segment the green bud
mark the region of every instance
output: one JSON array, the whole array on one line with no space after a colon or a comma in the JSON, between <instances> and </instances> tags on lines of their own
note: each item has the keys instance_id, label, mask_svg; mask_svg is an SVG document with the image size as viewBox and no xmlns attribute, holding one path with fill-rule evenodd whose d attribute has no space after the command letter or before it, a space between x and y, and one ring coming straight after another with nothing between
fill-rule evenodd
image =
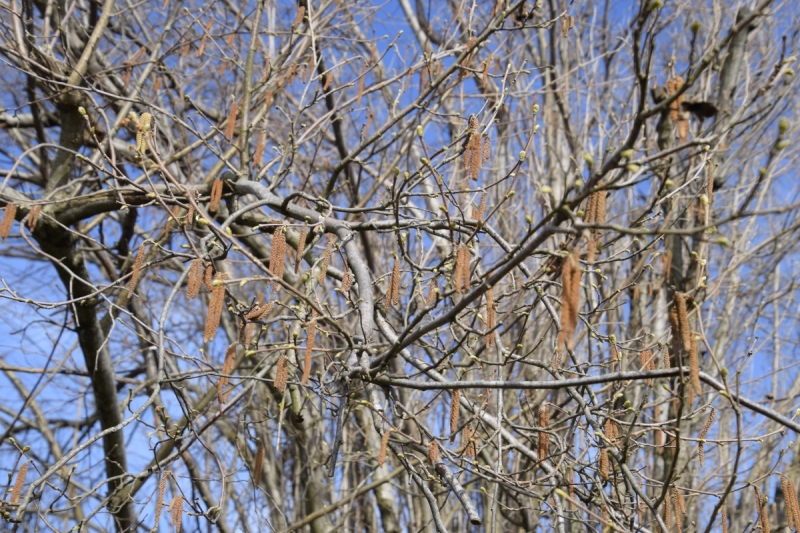
<instances>
[{"instance_id":1,"label":"green bud","mask_svg":"<svg viewBox=\"0 0 800 533\"><path fill-rule=\"evenodd\" d=\"M789 77L790 77L794 76L795 72L793 69L789 68L787 68L784 72L784 74Z\"/></svg>"},{"instance_id":2,"label":"green bud","mask_svg":"<svg viewBox=\"0 0 800 533\"><path fill-rule=\"evenodd\" d=\"M537 114L539 110L539 106L538 104L534 104L532 108L533 113L536 114Z\"/></svg>"},{"instance_id":3,"label":"green bud","mask_svg":"<svg viewBox=\"0 0 800 533\"><path fill-rule=\"evenodd\" d=\"M523 149L519 154L519 159L520 161L524 161L526 158L526 153Z\"/></svg>"},{"instance_id":4,"label":"green bud","mask_svg":"<svg viewBox=\"0 0 800 533\"><path fill-rule=\"evenodd\" d=\"M424 157L423 156L420 160L423 165L428 166L430 165L430 163L428 159Z\"/></svg>"},{"instance_id":5,"label":"green bud","mask_svg":"<svg viewBox=\"0 0 800 533\"><path fill-rule=\"evenodd\" d=\"M639 165L631 163L628 163L625 168L629 171L633 173L639 172L638 171L640 167L639 166Z\"/></svg>"},{"instance_id":6,"label":"green bud","mask_svg":"<svg viewBox=\"0 0 800 533\"><path fill-rule=\"evenodd\" d=\"M620 153L621 157L629 160L633 157L634 153L634 149L627 149L623 151Z\"/></svg>"},{"instance_id":7,"label":"green bud","mask_svg":"<svg viewBox=\"0 0 800 533\"><path fill-rule=\"evenodd\" d=\"M530 215L526 214L525 217L526 223L530 225L532 224L532 219Z\"/></svg>"},{"instance_id":8,"label":"green bud","mask_svg":"<svg viewBox=\"0 0 800 533\"><path fill-rule=\"evenodd\" d=\"M544 194L548 194L552 193L552 188L549 186L546 185L541 187L541 192Z\"/></svg>"},{"instance_id":9,"label":"green bud","mask_svg":"<svg viewBox=\"0 0 800 533\"><path fill-rule=\"evenodd\" d=\"M732 244L730 240L725 237L721 236L714 241L719 245L725 247L730 247Z\"/></svg>"},{"instance_id":10,"label":"green bud","mask_svg":"<svg viewBox=\"0 0 800 533\"><path fill-rule=\"evenodd\" d=\"M701 26L700 22L698 21L694 21L691 25L691 27L690 27L693 34L697 34Z\"/></svg>"},{"instance_id":11,"label":"green bud","mask_svg":"<svg viewBox=\"0 0 800 533\"><path fill-rule=\"evenodd\" d=\"M84 107L80 106L79 108L78 106L78 111L80 115L85 116L87 115L87 113Z\"/></svg>"},{"instance_id":12,"label":"green bud","mask_svg":"<svg viewBox=\"0 0 800 533\"><path fill-rule=\"evenodd\" d=\"M590 168L594 165L594 160L592 155L588 153L584 153L583 156L584 161L585 161Z\"/></svg>"},{"instance_id":13,"label":"green bud","mask_svg":"<svg viewBox=\"0 0 800 533\"><path fill-rule=\"evenodd\" d=\"M788 146L789 146L790 142L789 140L781 140L783 141L779 141L776 145L776 149L778 150L782 150Z\"/></svg>"},{"instance_id":14,"label":"green bud","mask_svg":"<svg viewBox=\"0 0 800 533\"><path fill-rule=\"evenodd\" d=\"M782 136L788 129L790 124L788 119L784 117L782 117L779 121L779 132Z\"/></svg>"},{"instance_id":15,"label":"green bud","mask_svg":"<svg viewBox=\"0 0 800 533\"><path fill-rule=\"evenodd\" d=\"M653 11L653 10L662 8L664 6L664 2L661 0L654 0L649 4L648 9L648 11Z\"/></svg>"},{"instance_id":16,"label":"green bud","mask_svg":"<svg viewBox=\"0 0 800 533\"><path fill-rule=\"evenodd\" d=\"M416 132L418 136L422 137L423 133L423 129L422 125L418 125L416 129Z\"/></svg>"}]
</instances>

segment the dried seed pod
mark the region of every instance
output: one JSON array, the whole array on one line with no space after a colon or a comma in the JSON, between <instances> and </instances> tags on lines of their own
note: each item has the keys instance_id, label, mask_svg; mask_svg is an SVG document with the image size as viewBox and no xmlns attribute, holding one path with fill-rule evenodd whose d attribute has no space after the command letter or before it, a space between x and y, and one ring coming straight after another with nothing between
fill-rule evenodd
<instances>
[{"instance_id":1,"label":"dried seed pod","mask_svg":"<svg viewBox=\"0 0 800 533\"><path fill-rule=\"evenodd\" d=\"M458 427L460 412L460 389L453 389L450 394L450 434L451 432L450 441L451 445L454 441L456 432Z\"/></svg>"},{"instance_id":2,"label":"dried seed pod","mask_svg":"<svg viewBox=\"0 0 800 533\"><path fill-rule=\"evenodd\" d=\"M9 234L15 218L17 210L17 205L12 203L8 203L5 207L3 213L2 219L0 219L0 237L4 241Z\"/></svg>"},{"instance_id":3,"label":"dried seed pod","mask_svg":"<svg viewBox=\"0 0 800 533\"><path fill-rule=\"evenodd\" d=\"M221 199L223 190L223 179L217 178L213 181L210 194L209 205L209 211L213 213L217 211L219 203Z\"/></svg>"},{"instance_id":4,"label":"dried seed pod","mask_svg":"<svg viewBox=\"0 0 800 533\"><path fill-rule=\"evenodd\" d=\"M431 464L435 464L439 458L439 451L438 444L436 440L432 440L429 444L428 451L428 459Z\"/></svg>"},{"instance_id":5,"label":"dried seed pod","mask_svg":"<svg viewBox=\"0 0 800 533\"><path fill-rule=\"evenodd\" d=\"M25 461L20 467L16 477L11 496L11 503L19 503L25 483L27 472L29 466L29 462Z\"/></svg>"},{"instance_id":6,"label":"dried seed pod","mask_svg":"<svg viewBox=\"0 0 800 533\"><path fill-rule=\"evenodd\" d=\"M301 381L301 385L305 386L307 383L310 375L312 352L314 344L316 324L316 319L317 315L316 310L312 310L311 318L308 325L308 334L304 362L304 366Z\"/></svg>"},{"instance_id":7,"label":"dried seed pod","mask_svg":"<svg viewBox=\"0 0 800 533\"><path fill-rule=\"evenodd\" d=\"M298 239L297 250L295 261L294 270L295 274L299 273L300 264L302 259L308 233L308 228L307 224L304 224L303 228L302 228Z\"/></svg>"},{"instance_id":8,"label":"dried seed pod","mask_svg":"<svg viewBox=\"0 0 800 533\"><path fill-rule=\"evenodd\" d=\"M28 226L31 231L35 231L36 226L41 213L42 205L35 205L30 208L28 215Z\"/></svg>"},{"instance_id":9,"label":"dried seed pod","mask_svg":"<svg viewBox=\"0 0 800 533\"><path fill-rule=\"evenodd\" d=\"M145 243L144 242L139 246L133 265L131 278L129 283L128 290L129 295L132 295L137 285L140 274L144 256Z\"/></svg>"},{"instance_id":10,"label":"dried seed pod","mask_svg":"<svg viewBox=\"0 0 800 533\"><path fill-rule=\"evenodd\" d=\"M274 381L274 385L277 391L282 395L285 390L288 378L288 361L285 355L281 355L278 360L276 367L276 376Z\"/></svg>"},{"instance_id":11,"label":"dried seed pod","mask_svg":"<svg viewBox=\"0 0 800 533\"><path fill-rule=\"evenodd\" d=\"M224 305L225 287L224 282L227 276L225 273L217 273L214 277L212 284L210 303L204 331L203 342L208 342L213 339L218 328L222 309Z\"/></svg>"}]
</instances>

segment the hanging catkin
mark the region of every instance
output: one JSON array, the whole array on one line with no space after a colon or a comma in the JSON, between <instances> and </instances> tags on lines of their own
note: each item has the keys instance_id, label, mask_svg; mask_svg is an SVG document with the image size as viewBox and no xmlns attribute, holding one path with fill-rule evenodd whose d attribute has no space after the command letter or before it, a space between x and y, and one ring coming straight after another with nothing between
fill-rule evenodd
<instances>
[{"instance_id":1,"label":"hanging catkin","mask_svg":"<svg viewBox=\"0 0 800 533\"><path fill-rule=\"evenodd\" d=\"M278 360L276 367L276 376L274 381L274 385L276 389L281 395L284 393L288 378L288 361L285 355L281 355Z\"/></svg>"},{"instance_id":2,"label":"hanging catkin","mask_svg":"<svg viewBox=\"0 0 800 533\"><path fill-rule=\"evenodd\" d=\"M265 452L265 448L263 444L260 439L257 442L257 448L255 460L254 471L254 484L257 488L260 484L260 480L263 463Z\"/></svg>"},{"instance_id":3,"label":"hanging catkin","mask_svg":"<svg viewBox=\"0 0 800 533\"><path fill-rule=\"evenodd\" d=\"M163 500L166 486L168 478L168 473L166 472L161 475L157 496L155 514L154 523L157 530L160 519L163 505Z\"/></svg>"},{"instance_id":4,"label":"hanging catkin","mask_svg":"<svg viewBox=\"0 0 800 533\"><path fill-rule=\"evenodd\" d=\"M25 461L20 467L12 490L11 503L19 503L26 478L27 472L29 466L29 462Z\"/></svg>"},{"instance_id":5,"label":"hanging catkin","mask_svg":"<svg viewBox=\"0 0 800 533\"><path fill-rule=\"evenodd\" d=\"M385 462L388 445L391 430L386 430L382 436L378 458L378 467L382 467Z\"/></svg>"},{"instance_id":6,"label":"hanging catkin","mask_svg":"<svg viewBox=\"0 0 800 533\"><path fill-rule=\"evenodd\" d=\"M450 413L450 443L452 444L455 439L455 435L458 427L460 412L460 389L453 389L450 394L450 402L451 406Z\"/></svg>"},{"instance_id":7,"label":"hanging catkin","mask_svg":"<svg viewBox=\"0 0 800 533\"><path fill-rule=\"evenodd\" d=\"M494 329L495 325L495 306L493 296L493 291L491 288L487 290L486 297L487 301L486 305L487 321L487 328L488 332L486 335L486 346L495 346L495 333Z\"/></svg>"},{"instance_id":8,"label":"hanging catkin","mask_svg":"<svg viewBox=\"0 0 800 533\"><path fill-rule=\"evenodd\" d=\"M212 284L211 294L208 313L205 325L203 341L208 342L214 338L219 325L222 309L224 305L225 287L224 282L227 277L225 273L217 273L214 277Z\"/></svg>"},{"instance_id":9,"label":"hanging catkin","mask_svg":"<svg viewBox=\"0 0 800 533\"><path fill-rule=\"evenodd\" d=\"M686 299L684 294L676 291L673 298L674 303L677 316L677 322L680 336L679 339L684 353L689 353L691 349L691 331L689 325Z\"/></svg>"},{"instance_id":10,"label":"hanging catkin","mask_svg":"<svg viewBox=\"0 0 800 533\"><path fill-rule=\"evenodd\" d=\"M38 222L41 213L42 205L35 205L30 208L28 215L28 226L31 231L34 231Z\"/></svg>"},{"instance_id":11,"label":"hanging catkin","mask_svg":"<svg viewBox=\"0 0 800 533\"><path fill-rule=\"evenodd\" d=\"M574 337L578 319L581 272L577 248L573 250L564 260L562 268L562 292L561 323L563 340L566 344L567 349L572 350L575 345Z\"/></svg>"},{"instance_id":12,"label":"hanging catkin","mask_svg":"<svg viewBox=\"0 0 800 533\"><path fill-rule=\"evenodd\" d=\"M295 260L294 270L295 274L299 273L299 270L305 247L308 233L308 228L307 224L304 224L303 228L302 228L298 239L296 259Z\"/></svg>"},{"instance_id":13,"label":"hanging catkin","mask_svg":"<svg viewBox=\"0 0 800 533\"><path fill-rule=\"evenodd\" d=\"M549 440L549 434L544 431L540 431L538 434L538 451L539 461L543 460L548 456ZM541 430L547 430L549 425L549 404L545 402L539 406L538 413L538 425Z\"/></svg>"},{"instance_id":14,"label":"hanging catkin","mask_svg":"<svg viewBox=\"0 0 800 533\"><path fill-rule=\"evenodd\" d=\"M2 219L0 219L0 237L4 241L8 236L16 216L17 208L17 204L10 203L5 206Z\"/></svg>"},{"instance_id":15,"label":"hanging catkin","mask_svg":"<svg viewBox=\"0 0 800 533\"><path fill-rule=\"evenodd\" d=\"M211 190L210 194L209 205L209 211L213 213L217 211L219 203L221 199L223 188L223 179L218 178L213 181Z\"/></svg>"},{"instance_id":16,"label":"hanging catkin","mask_svg":"<svg viewBox=\"0 0 800 533\"><path fill-rule=\"evenodd\" d=\"M654 370L655 366L652 353L650 349L646 349L641 352L641 365L643 370L648 371ZM647 384L652 384L652 378L647 378Z\"/></svg>"},{"instance_id":17,"label":"hanging catkin","mask_svg":"<svg viewBox=\"0 0 800 533\"><path fill-rule=\"evenodd\" d=\"M432 278L429 283L429 289L428 294L426 298L426 306L430 306L436 303L437 300L438 286L436 278Z\"/></svg>"},{"instance_id":18,"label":"hanging catkin","mask_svg":"<svg viewBox=\"0 0 800 533\"><path fill-rule=\"evenodd\" d=\"M182 497L176 495L171 502L168 509L171 513L171 522L173 526L176 530L176 533L180 533L182 520L183 508L183 501Z\"/></svg>"},{"instance_id":19,"label":"hanging catkin","mask_svg":"<svg viewBox=\"0 0 800 533\"><path fill-rule=\"evenodd\" d=\"M335 237L333 233L327 233L327 244L325 250L323 254L319 277L318 281L319 285L323 285L326 277L332 254L333 250L333 246Z\"/></svg>"},{"instance_id":20,"label":"hanging catkin","mask_svg":"<svg viewBox=\"0 0 800 533\"><path fill-rule=\"evenodd\" d=\"M390 279L390 285L387 300L390 305L399 306L400 268L399 258L395 258L394 264Z\"/></svg>"},{"instance_id":21,"label":"hanging catkin","mask_svg":"<svg viewBox=\"0 0 800 533\"><path fill-rule=\"evenodd\" d=\"M438 444L436 440L432 440L429 445L428 450L428 457L430 464L434 464L438 461L439 457L439 453Z\"/></svg>"},{"instance_id":22,"label":"hanging catkin","mask_svg":"<svg viewBox=\"0 0 800 533\"><path fill-rule=\"evenodd\" d=\"M311 318L308 325L306 351L305 351L304 366L301 381L301 385L306 385L310 376L311 362L315 336L316 322L317 314L316 310L312 310Z\"/></svg>"},{"instance_id":23,"label":"hanging catkin","mask_svg":"<svg viewBox=\"0 0 800 533\"><path fill-rule=\"evenodd\" d=\"M144 257L145 243L143 242L139 247L135 258L130 281L128 288L129 296L132 295L136 287L139 278Z\"/></svg>"},{"instance_id":24,"label":"hanging catkin","mask_svg":"<svg viewBox=\"0 0 800 533\"><path fill-rule=\"evenodd\" d=\"M283 279L286 249L286 242L285 227L279 227L273 234L272 247L269 266L270 271L274 277L271 284L276 291L281 287L278 281Z\"/></svg>"}]
</instances>

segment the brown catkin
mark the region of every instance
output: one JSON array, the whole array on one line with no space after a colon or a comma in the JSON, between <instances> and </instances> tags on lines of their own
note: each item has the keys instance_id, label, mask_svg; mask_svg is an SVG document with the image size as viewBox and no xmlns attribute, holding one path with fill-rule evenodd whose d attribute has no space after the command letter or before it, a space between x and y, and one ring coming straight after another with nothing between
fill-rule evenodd
<instances>
[{"instance_id":1,"label":"brown catkin","mask_svg":"<svg viewBox=\"0 0 800 533\"><path fill-rule=\"evenodd\" d=\"M429 289L427 297L425 302L428 307L436 303L437 299L438 288L438 284L435 277L430 280L429 285Z\"/></svg>"},{"instance_id":2,"label":"brown catkin","mask_svg":"<svg viewBox=\"0 0 800 533\"><path fill-rule=\"evenodd\" d=\"M667 531L662 533L669 533L671 520L672 510L672 499L668 496L664 498L665 505L663 515L663 519L664 523L667 528Z\"/></svg>"},{"instance_id":3,"label":"brown catkin","mask_svg":"<svg viewBox=\"0 0 800 533\"><path fill-rule=\"evenodd\" d=\"M239 111L238 105L236 101L232 99L231 105L227 119L226 124L226 128L224 133L224 137L230 141L232 141L235 131L235 126Z\"/></svg>"},{"instance_id":4,"label":"brown catkin","mask_svg":"<svg viewBox=\"0 0 800 533\"><path fill-rule=\"evenodd\" d=\"M682 508L682 497L677 489L673 489L672 499L673 501L673 511L677 533L682 531L682 520L684 512Z\"/></svg>"},{"instance_id":5,"label":"brown catkin","mask_svg":"<svg viewBox=\"0 0 800 533\"><path fill-rule=\"evenodd\" d=\"M25 461L20 467L12 490L11 503L19 503L24 485L29 465L29 461Z\"/></svg>"},{"instance_id":6,"label":"brown catkin","mask_svg":"<svg viewBox=\"0 0 800 533\"><path fill-rule=\"evenodd\" d=\"M158 490L156 505L154 523L157 530L160 519L163 505L163 500L166 486L168 478L168 474L166 472L162 474L159 485Z\"/></svg>"},{"instance_id":7,"label":"brown catkin","mask_svg":"<svg viewBox=\"0 0 800 533\"><path fill-rule=\"evenodd\" d=\"M538 445L537 449L539 458L540 461L545 459L548 455L549 441L549 434L541 430L538 434ZM538 407L538 425L540 429L547 429L549 425L549 404L545 402Z\"/></svg>"},{"instance_id":8,"label":"brown catkin","mask_svg":"<svg viewBox=\"0 0 800 533\"><path fill-rule=\"evenodd\" d=\"M223 189L223 180L217 177L213 182L210 194L209 205L209 212L216 212L222 195Z\"/></svg>"},{"instance_id":9,"label":"brown catkin","mask_svg":"<svg viewBox=\"0 0 800 533\"><path fill-rule=\"evenodd\" d=\"M715 417L715 410L716 409L712 408L708 419L701 432L699 436L699 453L700 465L703 466L704 464L704 444L708 431L709 431Z\"/></svg>"},{"instance_id":10,"label":"brown catkin","mask_svg":"<svg viewBox=\"0 0 800 533\"><path fill-rule=\"evenodd\" d=\"M262 129L259 133L253 159L253 165L257 167L262 163L266 140L266 131Z\"/></svg>"},{"instance_id":11,"label":"brown catkin","mask_svg":"<svg viewBox=\"0 0 800 533\"><path fill-rule=\"evenodd\" d=\"M181 528L183 509L183 500L181 496L175 496L170 504L169 508L171 509L171 521L174 528L175 526L176 533L180 532Z\"/></svg>"},{"instance_id":12,"label":"brown catkin","mask_svg":"<svg viewBox=\"0 0 800 533\"><path fill-rule=\"evenodd\" d=\"M326 74L325 80L323 86L323 91L328 91L329 88L333 77L331 71Z\"/></svg>"},{"instance_id":13,"label":"brown catkin","mask_svg":"<svg viewBox=\"0 0 800 533\"><path fill-rule=\"evenodd\" d=\"M286 241L285 228L280 226L273 234L272 245L269 267L269 270L277 280L282 280L283 278L286 250ZM274 278L272 281L272 286L277 290L280 286Z\"/></svg>"},{"instance_id":14,"label":"brown catkin","mask_svg":"<svg viewBox=\"0 0 800 533\"><path fill-rule=\"evenodd\" d=\"M384 465L388 446L389 438L391 434L391 430L386 430L382 436L378 458L378 467L382 467Z\"/></svg>"},{"instance_id":15,"label":"brown catkin","mask_svg":"<svg viewBox=\"0 0 800 533\"><path fill-rule=\"evenodd\" d=\"M753 486L756 496L756 503L759 521L761 528L761 533L770 533L770 528L767 504L765 500L766 497L762 495L758 488L755 486Z\"/></svg>"},{"instance_id":16,"label":"brown catkin","mask_svg":"<svg viewBox=\"0 0 800 533\"><path fill-rule=\"evenodd\" d=\"M128 290L129 295L133 294L134 291L138 282L144 257L145 247L145 243L141 243L137 251L137 254L134 261L131 278L129 283Z\"/></svg>"},{"instance_id":17,"label":"brown catkin","mask_svg":"<svg viewBox=\"0 0 800 533\"><path fill-rule=\"evenodd\" d=\"M689 355L690 365L690 378L693 391L698 395L702 394L702 389L699 374L699 364L696 341L692 338L690 345Z\"/></svg>"},{"instance_id":18,"label":"brown catkin","mask_svg":"<svg viewBox=\"0 0 800 533\"><path fill-rule=\"evenodd\" d=\"M210 291L212 290L213 274L213 266L210 262L209 264L205 266L203 277L203 281L206 288Z\"/></svg>"},{"instance_id":19,"label":"brown catkin","mask_svg":"<svg viewBox=\"0 0 800 533\"><path fill-rule=\"evenodd\" d=\"M301 5L298 9L295 20L291 26L296 27L300 25L303 21L305 13L305 6Z\"/></svg>"},{"instance_id":20,"label":"brown catkin","mask_svg":"<svg viewBox=\"0 0 800 533\"><path fill-rule=\"evenodd\" d=\"M482 222L485 212L487 201L488 194L484 189L481 194L478 206L473 209L473 216L472 218L478 222Z\"/></svg>"},{"instance_id":21,"label":"brown catkin","mask_svg":"<svg viewBox=\"0 0 800 533\"><path fill-rule=\"evenodd\" d=\"M599 452L598 468L600 476L605 480L609 479L608 471L609 473L609 465L608 452L606 448L602 448Z\"/></svg>"},{"instance_id":22,"label":"brown catkin","mask_svg":"<svg viewBox=\"0 0 800 533\"><path fill-rule=\"evenodd\" d=\"M574 336L578 320L579 301L580 293L580 280L581 272L577 249L573 249L569 256L565 257L562 269L562 304L561 311L562 331L564 340L568 349L574 349Z\"/></svg>"},{"instance_id":23,"label":"brown catkin","mask_svg":"<svg viewBox=\"0 0 800 533\"><path fill-rule=\"evenodd\" d=\"M274 385L276 389L282 395L285 390L288 378L288 361L285 355L281 355L278 360L277 365L276 372L276 376L274 381Z\"/></svg>"},{"instance_id":24,"label":"brown catkin","mask_svg":"<svg viewBox=\"0 0 800 533\"><path fill-rule=\"evenodd\" d=\"M784 496L785 502L785 509L786 519L788 526L789 530L794 530L794 523L795 523L790 491L788 482L789 482L788 478L782 474L781 477L781 488Z\"/></svg>"},{"instance_id":25,"label":"brown catkin","mask_svg":"<svg viewBox=\"0 0 800 533\"><path fill-rule=\"evenodd\" d=\"M493 297L493 291L491 288L487 290L486 296L487 302L486 301L487 324L488 333L486 335L486 346L495 346L495 333L494 329L495 325L495 305Z\"/></svg>"},{"instance_id":26,"label":"brown catkin","mask_svg":"<svg viewBox=\"0 0 800 533\"><path fill-rule=\"evenodd\" d=\"M457 292L466 293L469 291L470 281L470 269L469 265L470 261L470 253L466 245L462 244L457 252L456 259L456 263L454 268L455 284L455 288Z\"/></svg>"},{"instance_id":27,"label":"brown catkin","mask_svg":"<svg viewBox=\"0 0 800 533\"><path fill-rule=\"evenodd\" d=\"M0 238L5 240L9 234L12 226L15 219L17 209L17 205L12 203L8 203L4 209L2 219L0 219Z\"/></svg>"},{"instance_id":28,"label":"brown catkin","mask_svg":"<svg viewBox=\"0 0 800 533\"><path fill-rule=\"evenodd\" d=\"M601 526L602 524L601 530L604 531L608 529L607 525L609 522L609 516L607 504L604 498L601 504Z\"/></svg>"},{"instance_id":29,"label":"brown catkin","mask_svg":"<svg viewBox=\"0 0 800 533\"><path fill-rule=\"evenodd\" d=\"M304 362L304 366L301 381L301 385L306 385L310 375L312 352L314 343L316 324L316 319L317 315L316 310L312 310L311 318L308 325L308 334Z\"/></svg>"},{"instance_id":30,"label":"brown catkin","mask_svg":"<svg viewBox=\"0 0 800 533\"><path fill-rule=\"evenodd\" d=\"M362 100L365 80L367 68L366 62L362 67L361 76L360 74L358 85L358 91L357 95L356 106L360 106Z\"/></svg>"},{"instance_id":31,"label":"brown catkin","mask_svg":"<svg viewBox=\"0 0 800 533\"><path fill-rule=\"evenodd\" d=\"M725 503L723 503L720 510L720 515L722 526L722 533L728 533L728 527L727 514L726 510Z\"/></svg>"},{"instance_id":32,"label":"brown catkin","mask_svg":"<svg viewBox=\"0 0 800 533\"><path fill-rule=\"evenodd\" d=\"M297 251L295 261L294 270L295 274L299 273L300 266L303 255L308 234L308 227L305 223L300 232L297 245Z\"/></svg>"},{"instance_id":33,"label":"brown catkin","mask_svg":"<svg viewBox=\"0 0 800 533\"><path fill-rule=\"evenodd\" d=\"M460 412L460 389L453 389L450 394L450 434L451 432L450 443L452 444L455 439L455 434L458 428Z\"/></svg>"},{"instance_id":34,"label":"brown catkin","mask_svg":"<svg viewBox=\"0 0 800 533\"><path fill-rule=\"evenodd\" d=\"M350 270L346 270L343 275L341 285L341 290L343 294L348 294L352 286L354 279L354 274Z\"/></svg>"},{"instance_id":35,"label":"brown catkin","mask_svg":"<svg viewBox=\"0 0 800 533\"><path fill-rule=\"evenodd\" d=\"M221 316L221 312L224 304L225 288L224 282L226 278L226 273L216 273L212 285L211 294L208 313L204 331L203 342L208 342L213 339L218 328Z\"/></svg>"},{"instance_id":36,"label":"brown catkin","mask_svg":"<svg viewBox=\"0 0 800 533\"><path fill-rule=\"evenodd\" d=\"M213 19L210 19L204 28L204 32L201 38L201 42L195 57L200 57L203 55L208 35L213 23Z\"/></svg>"},{"instance_id":37,"label":"brown catkin","mask_svg":"<svg viewBox=\"0 0 800 533\"><path fill-rule=\"evenodd\" d=\"M399 258L395 258L393 269L391 274L389 291L387 297L387 301L389 305L398 306L399 304L400 272L400 267Z\"/></svg>"},{"instance_id":38,"label":"brown catkin","mask_svg":"<svg viewBox=\"0 0 800 533\"><path fill-rule=\"evenodd\" d=\"M229 382L229 375L233 369L235 360L236 344L230 344L226 350L225 357L221 371L222 375L217 383L217 389L219 401L221 404L226 402L225 388Z\"/></svg>"},{"instance_id":39,"label":"brown catkin","mask_svg":"<svg viewBox=\"0 0 800 533\"><path fill-rule=\"evenodd\" d=\"M428 459L431 464L435 464L439 458L439 449L437 440L433 440L429 443L428 452Z\"/></svg>"},{"instance_id":40,"label":"brown catkin","mask_svg":"<svg viewBox=\"0 0 800 533\"><path fill-rule=\"evenodd\" d=\"M784 494L787 519L790 528L795 530L800 529L800 505L798 502L797 491L793 482L787 477L782 475L782 488L784 480L786 481L786 485L783 490Z\"/></svg>"},{"instance_id":41,"label":"brown catkin","mask_svg":"<svg viewBox=\"0 0 800 533\"><path fill-rule=\"evenodd\" d=\"M265 453L265 448L263 444L260 439L257 442L257 447L254 468L254 484L257 488L260 483L260 479L262 470Z\"/></svg>"},{"instance_id":42,"label":"brown catkin","mask_svg":"<svg viewBox=\"0 0 800 533\"><path fill-rule=\"evenodd\" d=\"M616 446L618 437L618 429L616 424L611 418L607 418L604 427L605 436L611 445Z\"/></svg>"},{"instance_id":43,"label":"brown catkin","mask_svg":"<svg viewBox=\"0 0 800 533\"><path fill-rule=\"evenodd\" d=\"M676 291L673 298L675 307L679 332L680 336L681 346L685 353L689 353L691 349L691 331L689 327L686 299L684 294Z\"/></svg>"},{"instance_id":44,"label":"brown catkin","mask_svg":"<svg viewBox=\"0 0 800 533\"><path fill-rule=\"evenodd\" d=\"M274 301L270 301L265 304L258 307L258 311L254 315L251 311L252 316L251 320L255 321L264 319L270 312L274 309L275 303Z\"/></svg>"},{"instance_id":45,"label":"brown catkin","mask_svg":"<svg viewBox=\"0 0 800 533\"><path fill-rule=\"evenodd\" d=\"M462 442L464 446L464 456L473 460L476 456L477 448L475 440L475 435L476 433L471 425L468 424L464 429L462 433Z\"/></svg>"},{"instance_id":46,"label":"brown catkin","mask_svg":"<svg viewBox=\"0 0 800 533\"><path fill-rule=\"evenodd\" d=\"M327 244L325 250L323 254L319 277L318 281L319 285L323 285L326 277L332 254L333 250L334 234L330 233L327 233Z\"/></svg>"},{"instance_id":47,"label":"brown catkin","mask_svg":"<svg viewBox=\"0 0 800 533\"><path fill-rule=\"evenodd\" d=\"M491 154L491 141L488 135L483 138L483 149L482 153L483 157L483 163L487 162L490 158Z\"/></svg>"},{"instance_id":48,"label":"brown catkin","mask_svg":"<svg viewBox=\"0 0 800 533\"><path fill-rule=\"evenodd\" d=\"M653 357L651 350L646 349L641 352L641 366L643 370L647 371L654 370L654 366ZM647 378L647 384L652 384L652 378Z\"/></svg>"},{"instance_id":49,"label":"brown catkin","mask_svg":"<svg viewBox=\"0 0 800 533\"><path fill-rule=\"evenodd\" d=\"M477 130L470 134L470 138L468 142L467 151L467 163L468 177L474 180L478 179L483 157L483 150L481 137Z\"/></svg>"},{"instance_id":50,"label":"brown catkin","mask_svg":"<svg viewBox=\"0 0 800 533\"><path fill-rule=\"evenodd\" d=\"M42 205L35 205L30 208L28 215L28 226L31 231L34 231L38 222L41 213Z\"/></svg>"}]
</instances>

